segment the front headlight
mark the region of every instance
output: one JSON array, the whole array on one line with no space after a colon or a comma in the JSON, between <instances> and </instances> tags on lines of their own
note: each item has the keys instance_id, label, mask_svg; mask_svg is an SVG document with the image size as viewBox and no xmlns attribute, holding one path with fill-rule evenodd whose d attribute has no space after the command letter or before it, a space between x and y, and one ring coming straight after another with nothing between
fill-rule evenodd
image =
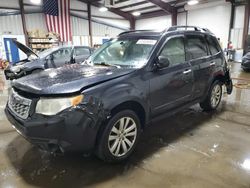
<instances>
[{"instance_id":1,"label":"front headlight","mask_svg":"<svg viewBox=\"0 0 250 188\"><path fill-rule=\"evenodd\" d=\"M36 109L36 113L38 113L46 115L54 115L70 107L76 106L77 105L83 100L84 96L82 95L78 95L78 96L66 98L40 98L40 99L37 103Z\"/></svg>"},{"instance_id":2,"label":"front headlight","mask_svg":"<svg viewBox=\"0 0 250 188\"><path fill-rule=\"evenodd\" d=\"M21 71L22 68L23 70L23 66L21 65L15 65L17 66L12 66L10 69L12 72L17 73Z\"/></svg>"}]
</instances>

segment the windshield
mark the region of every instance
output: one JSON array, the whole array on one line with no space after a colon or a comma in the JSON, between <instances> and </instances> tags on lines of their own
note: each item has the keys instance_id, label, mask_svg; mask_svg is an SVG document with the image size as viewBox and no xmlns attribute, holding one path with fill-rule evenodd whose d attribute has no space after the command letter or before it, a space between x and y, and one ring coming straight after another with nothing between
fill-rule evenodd
<instances>
[{"instance_id":1,"label":"windshield","mask_svg":"<svg viewBox=\"0 0 250 188\"><path fill-rule=\"evenodd\" d=\"M146 64L152 50L157 41L156 39L116 39L102 45L102 47L94 52L94 53L88 60L91 64L96 65L101 64L105 65L116 66L132 68L140 68L144 66Z\"/></svg>"}]
</instances>

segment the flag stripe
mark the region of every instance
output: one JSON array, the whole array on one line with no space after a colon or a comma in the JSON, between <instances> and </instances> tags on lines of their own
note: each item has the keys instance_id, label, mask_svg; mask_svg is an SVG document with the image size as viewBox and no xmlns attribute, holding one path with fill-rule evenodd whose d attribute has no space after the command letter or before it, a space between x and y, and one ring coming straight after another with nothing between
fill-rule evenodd
<instances>
[{"instance_id":1,"label":"flag stripe","mask_svg":"<svg viewBox=\"0 0 250 188\"><path fill-rule=\"evenodd\" d=\"M70 15L70 0L44 0L44 12L46 16L46 24L49 32L54 32L59 34L60 36L60 40L63 42L73 41L72 40L71 24Z\"/></svg>"}]
</instances>

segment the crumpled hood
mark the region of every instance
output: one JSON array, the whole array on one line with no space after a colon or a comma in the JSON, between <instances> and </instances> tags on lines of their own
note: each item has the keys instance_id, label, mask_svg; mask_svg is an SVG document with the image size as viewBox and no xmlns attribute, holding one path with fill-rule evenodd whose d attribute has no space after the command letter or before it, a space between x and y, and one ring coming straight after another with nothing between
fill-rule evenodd
<instances>
[{"instance_id":1,"label":"crumpled hood","mask_svg":"<svg viewBox=\"0 0 250 188\"><path fill-rule=\"evenodd\" d=\"M48 69L39 73L29 75L13 81L12 86L20 90L31 93L40 95L63 94L69 94L79 92L83 89L85 89L92 86L124 75L128 74L134 71L136 69L121 69L114 67L94 66L74 64L75 65L70 65L66 66L56 69Z\"/></svg>"}]
</instances>

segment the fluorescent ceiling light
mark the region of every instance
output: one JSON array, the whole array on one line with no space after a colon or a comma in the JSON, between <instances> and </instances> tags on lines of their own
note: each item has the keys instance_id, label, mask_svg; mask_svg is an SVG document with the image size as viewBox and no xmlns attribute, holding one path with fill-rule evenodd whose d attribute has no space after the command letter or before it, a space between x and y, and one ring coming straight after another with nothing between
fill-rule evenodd
<instances>
[{"instance_id":1,"label":"fluorescent ceiling light","mask_svg":"<svg viewBox=\"0 0 250 188\"><path fill-rule=\"evenodd\" d=\"M100 13L101 12L104 12L108 10L108 8L104 7L103 7L99 8Z\"/></svg>"},{"instance_id":2,"label":"fluorescent ceiling light","mask_svg":"<svg viewBox=\"0 0 250 188\"><path fill-rule=\"evenodd\" d=\"M136 12L131 13L135 16L140 16L141 14L141 13L136 11Z\"/></svg>"},{"instance_id":3,"label":"fluorescent ceiling light","mask_svg":"<svg viewBox=\"0 0 250 188\"><path fill-rule=\"evenodd\" d=\"M188 5L195 5L199 3L199 1L197 0L190 0L189 2L188 0Z\"/></svg>"},{"instance_id":4,"label":"fluorescent ceiling light","mask_svg":"<svg viewBox=\"0 0 250 188\"><path fill-rule=\"evenodd\" d=\"M31 0L29 1L33 4L38 4L36 5L41 4L41 0Z\"/></svg>"}]
</instances>

